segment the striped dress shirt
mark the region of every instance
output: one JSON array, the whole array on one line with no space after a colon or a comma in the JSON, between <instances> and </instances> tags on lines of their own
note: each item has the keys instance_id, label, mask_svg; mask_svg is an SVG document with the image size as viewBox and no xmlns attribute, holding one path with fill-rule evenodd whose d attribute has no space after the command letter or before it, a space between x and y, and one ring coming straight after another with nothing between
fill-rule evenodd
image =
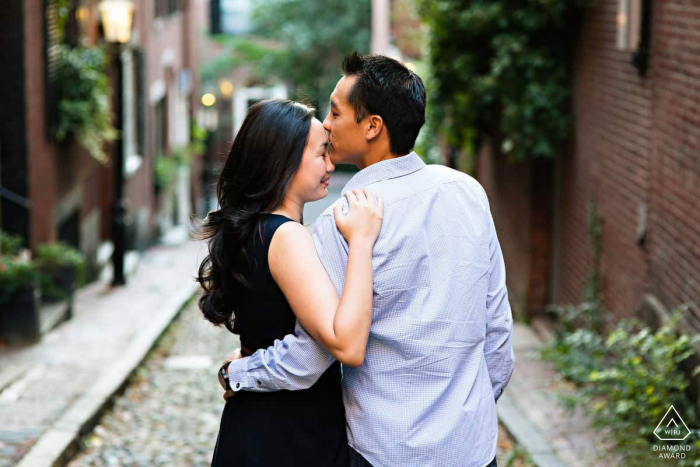
<instances>
[{"instance_id":1,"label":"striped dress shirt","mask_svg":"<svg viewBox=\"0 0 700 467\"><path fill-rule=\"evenodd\" d=\"M485 466L495 457L498 428L495 403L512 375L514 359L511 343L513 324L505 281L504 262L485 192L475 178L440 165L425 165L415 152L405 156L376 163L358 172L347 184L342 192L361 187L383 195L385 202L384 222L373 250L373 316L364 364L357 368L343 367L343 394L347 417L349 445L376 467ZM294 334L229 365L229 378L232 389L257 391L296 390L310 387L334 360L298 323ZM335 226L332 205L315 221L313 236L317 252L338 293L342 294L349 247ZM347 209L346 199L337 200Z\"/></svg>"}]
</instances>

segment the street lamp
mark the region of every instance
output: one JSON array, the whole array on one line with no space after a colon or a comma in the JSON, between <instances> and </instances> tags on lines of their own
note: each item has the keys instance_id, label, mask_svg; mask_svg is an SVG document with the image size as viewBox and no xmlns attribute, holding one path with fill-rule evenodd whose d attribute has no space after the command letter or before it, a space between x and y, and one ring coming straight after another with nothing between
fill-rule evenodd
<instances>
[{"instance_id":1,"label":"street lamp","mask_svg":"<svg viewBox=\"0 0 700 467\"><path fill-rule=\"evenodd\" d=\"M99 8L105 39L110 45L110 63L113 68L115 77L114 88L116 95L116 103L114 111L118 135L115 144L116 156L113 168L114 178L112 213L112 227L111 231L114 248L112 259L113 263L113 286L125 285L124 270L124 261L125 245L124 232L126 207L123 198L124 162L122 133L123 111L123 73L121 59L122 46L130 40L134 9L134 4L132 0L104 0L99 3Z\"/></svg>"},{"instance_id":2,"label":"street lamp","mask_svg":"<svg viewBox=\"0 0 700 467\"><path fill-rule=\"evenodd\" d=\"M99 5L100 14L105 36L105 40L109 43L114 43L123 44L128 42L130 37L133 18L134 6L133 0L103 0Z\"/></svg>"}]
</instances>

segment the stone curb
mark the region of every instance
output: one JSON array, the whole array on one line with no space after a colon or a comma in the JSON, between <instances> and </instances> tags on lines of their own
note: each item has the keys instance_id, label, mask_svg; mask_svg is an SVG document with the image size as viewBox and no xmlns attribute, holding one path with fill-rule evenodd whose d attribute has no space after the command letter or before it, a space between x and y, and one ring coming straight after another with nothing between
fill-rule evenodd
<instances>
[{"instance_id":1,"label":"stone curb","mask_svg":"<svg viewBox=\"0 0 700 467\"><path fill-rule=\"evenodd\" d=\"M42 434L26 455L22 458L17 467L63 467L78 451L78 441L96 425L101 415L115 396L120 392L133 372L144 360L158 339L198 290L199 284L193 282L189 287L184 287L167 301L148 326L142 330L123 352L121 358L114 362L105 362L105 366L109 368L86 393L75 400L55 423Z\"/></svg>"},{"instance_id":2,"label":"stone curb","mask_svg":"<svg viewBox=\"0 0 700 467\"><path fill-rule=\"evenodd\" d=\"M555 454L550 445L537 429L523 414L513 399L509 397L506 389L498 400L497 407L497 413L499 419L513 438L529 455L534 464L540 467L566 467Z\"/></svg>"}]
</instances>

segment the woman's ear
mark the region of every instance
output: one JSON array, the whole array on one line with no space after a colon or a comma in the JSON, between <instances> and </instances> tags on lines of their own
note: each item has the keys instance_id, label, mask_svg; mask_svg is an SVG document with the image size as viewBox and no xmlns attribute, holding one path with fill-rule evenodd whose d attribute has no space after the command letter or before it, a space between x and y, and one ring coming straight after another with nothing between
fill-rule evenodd
<instances>
[{"instance_id":1,"label":"woman's ear","mask_svg":"<svg viewBox=\"0 0 700 467\"><path fill-rule=\"evenodd\" d=\"M383 127L383 120L381 116L377 115L372 115L365 119L364 125L366 125L364 129L365 131L365 136L368 141L374 139L380 135Z\"/></svg>"}]
</instances>

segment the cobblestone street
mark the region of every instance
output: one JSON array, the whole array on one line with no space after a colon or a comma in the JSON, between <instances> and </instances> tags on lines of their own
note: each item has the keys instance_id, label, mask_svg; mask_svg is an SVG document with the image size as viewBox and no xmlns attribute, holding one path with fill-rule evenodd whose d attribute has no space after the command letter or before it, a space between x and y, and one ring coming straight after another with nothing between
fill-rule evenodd
<instances>
[{"instance_id":1,"label":"cobblestone street","mask_svg":"<svg viewBox=\"0 0 700 467\"><path fill-rule=\"evenodd\" d=\"M183 467L210 465L224 402L215 374L221 360L238 345L238 338L222 328L218 329L203 319L196 302L192 301L168 329L144 365L139 368L123 394L116 399L113 410L107 413L92 433L83 440L84 450L68 466L162 466Z\"/></svg>"},{"instance_id":2,"label":"cobblestone street","mask_svg":"<svg viewBox=\"0 0 700 467\"><path fill-rule=\"evenodd\" d=\"M194 300L182 312L167 331L144 365L139 368L123 394L116 399L113 409L106 414L92 433L82 440L84 450L69 463L69 467L156 466L189 467L210 465L224 403L221 390L216 381L215 372L221 361L238 343L238 339L226 330L216 328L203 319ZM515 457L512 467L529 466L501 426L499 437L498 464L505 467L511 457Z\"/></svg>"}]
</instances>

